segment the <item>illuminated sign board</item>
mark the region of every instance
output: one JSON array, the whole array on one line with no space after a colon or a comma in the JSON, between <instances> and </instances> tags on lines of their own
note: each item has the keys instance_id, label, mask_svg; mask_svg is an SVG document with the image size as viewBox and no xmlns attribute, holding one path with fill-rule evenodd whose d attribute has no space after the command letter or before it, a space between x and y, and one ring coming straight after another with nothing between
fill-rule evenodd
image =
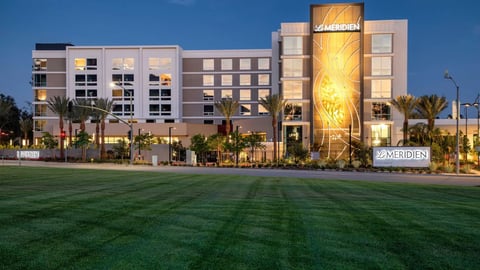
<instances>
[{"instance_id":1,"label":"illuminated sign board","mask_svg":"<svg viewBox=\"0 0 480 270\"><path fill-rule=\"evenodd\" d=\"M332 32L359 32L360 30L360 25L359 23L341 24L337 24L333 23L335 24L328 24L330 25L323 24L315 25L313 29L314 34L315 33Z\"/></svg>"},{"instance_id":2,"label":"illuminated sign board","mask_svg":"<svg viewBox=\"0 0 480 270\"><path fill-rule=\"evenodd\" d=\"M20 159L39 159L40 157L40 151L17 151L17 158Z\"/></svg>"},{"instance_id":3,"label":"illuminated sign board","mask_svg":"<svg viewBox=\"0 0 480 270\"><path fill-rule=\"evenodd\" d=\"M363 39L364 7L363 3L346 3L344 4L325 4L311 5L310 28L312 32L311 37L312 69L311 73L312 113L311 125L313 145L319 146L319 150L326 158L331 157L335 159L348 158L349 141L359 142L361 138L362 114L363 68Z\"/></svg>"},{"instance_id":4,"label":"illuminated sign board","mask_svg":"<svg viewBox=\"0 0 480 270\"><path fill-rule=\"evenodd\" d=\"M373 147L373 166L376 167L427 167L430 165L431 151L430 147Z\"/></svg>"}]
</instances>

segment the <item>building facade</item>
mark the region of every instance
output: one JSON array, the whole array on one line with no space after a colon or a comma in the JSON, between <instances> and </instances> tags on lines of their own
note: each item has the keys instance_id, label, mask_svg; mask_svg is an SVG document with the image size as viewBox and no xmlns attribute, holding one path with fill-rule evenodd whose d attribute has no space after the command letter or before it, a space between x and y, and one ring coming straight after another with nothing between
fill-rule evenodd
<instances>
[{"instance_id":1,"label":"building facade","mask_svg":"<svg viewBox=\"0 0 480 270\"><path fill-rule=\"evenodd\" d=\"M38 44L32 54L33 61L34 123L36 144L44 131L59 136L58 117L47 109L47 102L51 97L64 95L71 99L95 100L99 98L107 98L114 101L112 113L125 120L133 122L138 130L148 131L159 137L167 136L168 128L175 125L176 137L188 145L189 138L199 131L207 135L223 131L225 124L224 116L215 109L214 102L226 98L237 100L241 105L232 118L233 126L240 127L240 133L262 132L268 145L274 132L278 132L283 153L291 144L299 143L323 157L336 159L348 157L348 147L354 140L369 145L395 145L401 138L402 116L390 106L390 99L407 94L407 46L408 26L406 20L364 21L364 5L354 4L311 5L309 23L282 23L279 30L272 33L272 45L271 49L245 50L184 50L179 46L74 46L70 44ZM287 103L281 117L278 131L272 131L269 113L257 102L261 98L273 94L281 94ZM105 142L113 143L120 138L126 137L128 126L123 125L114 117L108 117ZM94 122L87 126L87 132L94 133Z\"/></svg>"}]
</instances>

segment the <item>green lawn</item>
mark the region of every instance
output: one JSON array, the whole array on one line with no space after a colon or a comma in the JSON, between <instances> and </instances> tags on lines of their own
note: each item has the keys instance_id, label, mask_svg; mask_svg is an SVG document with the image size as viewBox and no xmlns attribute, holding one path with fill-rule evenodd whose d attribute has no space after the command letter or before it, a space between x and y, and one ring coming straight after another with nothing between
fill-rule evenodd
<instances>
[{"instance_id":1,"label":"green lawn","mask_svg":"<svg viewBox=\"0 0 480 270\"><path fill-rule=\"evenodd\" d=\"M309 179L196 175L141 172L15 167L2 166L0 170L0 269L441 269L478 269L480 265L480 188Z\"/></svg>"}]
</instances>

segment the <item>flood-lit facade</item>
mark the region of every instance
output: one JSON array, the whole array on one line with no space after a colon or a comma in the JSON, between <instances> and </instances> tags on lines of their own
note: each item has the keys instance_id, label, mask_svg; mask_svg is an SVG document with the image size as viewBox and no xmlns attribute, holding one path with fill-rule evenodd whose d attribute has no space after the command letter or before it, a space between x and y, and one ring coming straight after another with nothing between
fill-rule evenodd
<instances>
[{"instance_id":1,"label":"flood-lit facade","mask_svg":"<svg viewBox=\"0 0 480 270\"><path fill-rule=\"evenodd\" d=\"M169 127L181 124L185 127L175 129L175 135L186 141L196 132L204 130L206 135L221 131L225 117L214 107L214 102L230 96L241 104L232 117L233 127L239 126L242 133L263 131L267 144L272 138L271 121L267 111L257 103L260 98L273 94L282 94L287 103L279 124L280 149L284 153L290 144L301 143L313 152L320 152L321 158L347 158L350 142L362 141L369 145L387 146L396 144L401 138L402 116L390 106L390 99L407 93L407 20L364 21L364 5L360 3L310 5L310 22L292 23L281 23L279 30L272 33L272 47L267 49L243 50L184 50L179 46L74 46L70 44L38 44L32 52L35 136L38 140L45 131L58 136L58 117L47 109L47 100L53 96L64 95L72 99L89 99L108 98L114 101L112 112L116 116L135 123L135 129L152 131L161 137L166 137ZM111 143L126 135L127 127L111 116L107 122L110 127L106 129L106 140ZM87 133L95 133L95 122L90 120L87 125ZM111 81L123 87L111 88Z\"/></svg>"}]
</instances>

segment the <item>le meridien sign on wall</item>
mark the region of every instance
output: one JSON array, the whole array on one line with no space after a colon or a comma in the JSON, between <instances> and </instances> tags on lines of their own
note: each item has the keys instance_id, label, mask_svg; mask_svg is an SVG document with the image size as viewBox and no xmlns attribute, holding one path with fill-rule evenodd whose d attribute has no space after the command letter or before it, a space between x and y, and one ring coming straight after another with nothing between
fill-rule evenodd
<instances>
[{"instance_id":1,"label":"le meridien sign on wall","mask_svg":"<svg viewBox=\"0 0 480 270\"><path fill-rule=\"evenodd\" d=\"M373 166L376 167L427 167L430 165L431 151L430 147L373 147Z\"/></svg>"},{"instance_id":2,"label":"le meridien sign on wall","mask_svg":"<svg viewBox=\"0 0 480 270\"><path fill-rule=\"evenodd\" d=\"M315 25L313 28L313 32L315 33L336 32L360 32L360 23L356 23L342 24L332 23L334 24L323 24Z\"/></svg>"}]
</instances>

